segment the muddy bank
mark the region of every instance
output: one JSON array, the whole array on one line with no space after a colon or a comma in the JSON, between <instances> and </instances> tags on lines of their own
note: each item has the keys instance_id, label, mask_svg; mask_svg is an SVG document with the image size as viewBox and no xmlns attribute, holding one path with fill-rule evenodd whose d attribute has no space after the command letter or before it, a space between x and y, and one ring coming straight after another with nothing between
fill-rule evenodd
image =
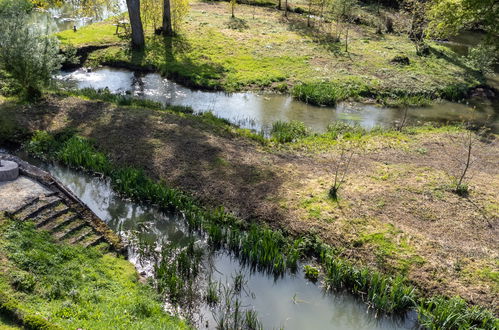
<instances>
[{"instance_id":1,"label":"muddy bank","mask_svg":"<svg viewBox=\"0 0 499 330\"><path fill-rule=\"evenodd\" d=\"M456 132L432 130L375 136L366 140L367 146L355 159L338 204L326 199L332 176L332 164L341 151L333 144L327 146L315 145L316 141L291 144L262 146L199 117L135 108L121 108L102 102L84 101L80 99L49 97L44 104L26 107L2 104L1 111L11 108L17 127L30 131L41 129L53 131L71 128L90 138L119 165L132 165L145 169L148 174L191 194L207 205L223 207L247 221L262 221L293 234L317 233L329 243L344 250L343 255L363 264L391 273L406 273L411 281L425 294L459 295L470 301L496 309L498 286L493 274L499 245L497 202L499 198L499 173L497 162L499 151L496 140L484 143L477 149L480 166L473 168L473 176L470 180L470 197L461 198L446 188L454 169L454 157L461 149Z\"/></svg>"}]
</instances>

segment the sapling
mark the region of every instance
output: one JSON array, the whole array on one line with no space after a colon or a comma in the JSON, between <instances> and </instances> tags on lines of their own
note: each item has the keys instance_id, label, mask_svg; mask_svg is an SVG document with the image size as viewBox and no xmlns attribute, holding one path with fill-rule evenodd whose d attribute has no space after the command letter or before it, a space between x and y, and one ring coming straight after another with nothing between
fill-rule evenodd
<instances>
[{"instance_id":1,"label":"sapling","mask_svg":"<svg viewBox=\"0 0 499 330\"><path fill-rule=\"evenodd\" d=\"M341 187L344 183L350 167L351 162L355 153L354 149L349 143L346 147L342 147L340 155L337 161L335 161L334 168L334 179L333 184L329 191L329 195L332 200L337 201L338 199L338 193Z\"/></svg>"}]
</instances>

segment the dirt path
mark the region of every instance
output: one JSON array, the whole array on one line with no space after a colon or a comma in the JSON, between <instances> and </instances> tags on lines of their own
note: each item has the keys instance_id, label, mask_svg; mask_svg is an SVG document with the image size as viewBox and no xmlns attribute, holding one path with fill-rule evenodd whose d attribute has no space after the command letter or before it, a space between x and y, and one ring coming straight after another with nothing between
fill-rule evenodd
<instances>
[{"instance_id":1,"label":"dirt path","mask_svg":"<svg viewBox=\"0 0 499 330\"><path fill-rule=\"evenodd\" d=\"M343 249L345 255L360 263L395 273L404 272L426 294L460 295L470 301L497 309L499 302L498 266L499 262L499 148L497 140L476 144L477 161L472 168L469 197L459 197L448 189L457 156L461 151L457 133L430 130L426 132L375 136L367 139L365 149L355 157L338 203L332 201L326 196L332 180L332 165L339 155L338 146L318 147L298 143L288 146L261 146L207 120L146 109L120 108L106 103L70 98L51 97L42 105L20 108L5 103L0 108L0 112L13 114L17 125L30 131L37 129L57 130L70 127L89 137L118 164L142 167L152 176L190 193L207 205L224 207L247 221L263 221L295 234L316 233L328 242Z\"/></svg>"}]
</instances>

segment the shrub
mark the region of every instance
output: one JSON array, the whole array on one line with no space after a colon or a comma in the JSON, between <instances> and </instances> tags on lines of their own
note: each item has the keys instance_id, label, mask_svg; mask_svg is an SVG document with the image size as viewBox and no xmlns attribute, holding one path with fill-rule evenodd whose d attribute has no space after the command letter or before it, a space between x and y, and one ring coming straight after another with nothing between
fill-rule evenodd
<instances>
[{"instance_id":1,"label":"shrub","mask_svg":"<svg viewBox=\"0 0 499 330\"><path fill-rule=\"evenodd\" d=\"M11 281L10 279L11 284L16 290L26 292L30 292L34 289L36 282L35 277L31 274L27 272L22 271L18 271L11 274Z\"/></svg>"},{"instance_id":2,"label":"shrub","mask_svg":"<svg viewBox=\"0 0 499 330\"><path fill-rule=\"evenodd\" d=\"M296 121L287 122L277 121L272 126L271 135L274 139L280 143L292 142L309 135L309 129L302 122Z\"/></svg>"},{"instance_id":3,"label":"shrub","mask_svg":"<svg viewBox=\"0 0 499 330\"><path fill-rule=\"evenodd\" d=\"M24 0L5 0L0 3L0 20L2 24L0 31L0 67L10 74L17 83L22 92L23 97L32 100L38 98L41 94L41 90L43 86L51 82L53 73L60 68L63 59L59 52L58 41L56 37L52 36L48 29L43 29L40 25L30 22L30 16L32 7L31 2Z\"/></svg>"}]
</instances>

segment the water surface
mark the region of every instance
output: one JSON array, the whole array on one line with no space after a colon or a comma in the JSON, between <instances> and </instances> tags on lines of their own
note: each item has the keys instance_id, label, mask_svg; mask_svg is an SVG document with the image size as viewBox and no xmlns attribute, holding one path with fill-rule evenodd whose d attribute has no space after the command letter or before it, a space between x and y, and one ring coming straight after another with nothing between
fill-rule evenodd
<instances>
[{"instance_id":1,"label":"water surface","mask_svg":"<svg viewBox=\"0 0 499 330\"><path fill-rule=\"evenodd\" d=\"M152 100L166 104L187 106L192 107L195 112L203 112L210 111L217 115L243 127L267 132L274 122L295 120L303 122L315 132L324 132L329 124L338 120L351 123L356 123L368 129L378 126L391 127L403 119L404 113L401 109L382 107L377 105L343 102L334 107L322 107L314 106L295 100L291 96L274 94L259 94L250 92L235 93L195 90L180 85L155 73L144 74L123 69L105 67L89 72L83 68L73 71L61 72L58 79L76 88L108 89L111 93L130 94L136 97ZM428 107L412 108L407 113L407 123L416 125L428 122L447 123L470 121L478 125L486 125L499 133L499 104L486 100L476 100L469 104L445 102L436 103Z\"/></svg>"}]
</instances>

